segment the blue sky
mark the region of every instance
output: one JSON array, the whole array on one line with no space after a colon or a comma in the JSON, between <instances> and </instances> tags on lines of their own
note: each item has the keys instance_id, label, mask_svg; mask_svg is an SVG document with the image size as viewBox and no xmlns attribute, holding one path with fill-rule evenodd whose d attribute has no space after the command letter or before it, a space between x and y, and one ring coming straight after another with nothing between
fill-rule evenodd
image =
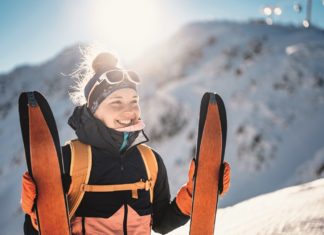
<instances>
[{"instance_id":1,"label":"blue sky","mask_svg":"<svg viewBox=\"0 0 324 235\"><path fill-rule=\"evenodd\" d=\"M250 0L246 1L228 0L119 0L72 0L68 1L14 0L2 0L0 4L0 35L1 40L0 47L0 73L9 71L14 67L21 64L37 64L53 56L65 47L72 45L78 42L96 42L107 47L107 49L113 49L122 57L132 58L139 54L148 47L166 39L182 25L191 21L211 19L222 19L240 21L246 21L250 19L264 18L261 9L265 6L281 6L283 11L282 16L274 18L274 23L294 24L300 25L306 13L304 8L300 14L293 11L293 3L298 2L305 7L306 0L293 1L287 0ZM312 24L324 29L324 0L313 0Z\"/></svg>"}]
</instances>

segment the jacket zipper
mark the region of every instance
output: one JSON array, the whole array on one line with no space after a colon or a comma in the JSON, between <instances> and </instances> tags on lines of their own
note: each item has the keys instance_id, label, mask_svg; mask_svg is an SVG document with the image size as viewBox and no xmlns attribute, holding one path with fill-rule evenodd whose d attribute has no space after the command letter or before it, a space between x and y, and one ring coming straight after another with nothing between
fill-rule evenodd
<instances>
[{"instance_id":1,"label":"jacket zipper","mask_svg":"<svg viewBox=\"0 0 324 235\"><path fill-rule=\"evenodd\" d=\"M124 205L124 216L123 227L124 235L127 235L127 223L128 211L128 207L126 203Z\"/></svg>"}]
</instances>

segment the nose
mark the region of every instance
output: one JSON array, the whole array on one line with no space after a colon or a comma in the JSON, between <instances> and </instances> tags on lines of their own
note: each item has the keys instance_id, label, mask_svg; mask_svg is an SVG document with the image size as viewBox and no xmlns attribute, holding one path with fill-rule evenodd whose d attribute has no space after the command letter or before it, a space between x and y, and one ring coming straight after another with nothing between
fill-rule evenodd
<instances>
[{"instance_id":1,"label":"nose","mask_svg":"<svg viewBox=\"0 0 324 235\"><path fill-rule=\"evenodd\" d=\"M132 119L137 118L138 115L140 115L140 109L138 105L133 106L135 105L129 104L131 105L128 105L124 108L122 112L122 116L127 119Z\"/></svg>"},{"instance_id":2,"label":"nose","mask_svg":"<svg viewBox=\"0 0 324 235\"><path fill-rule=\"evenodd\" d=\"M124 113L123 111L123 116L126 118L132 119L135 118L135 112L131 111L125 111Z\"/></svg>"}]
</instances>

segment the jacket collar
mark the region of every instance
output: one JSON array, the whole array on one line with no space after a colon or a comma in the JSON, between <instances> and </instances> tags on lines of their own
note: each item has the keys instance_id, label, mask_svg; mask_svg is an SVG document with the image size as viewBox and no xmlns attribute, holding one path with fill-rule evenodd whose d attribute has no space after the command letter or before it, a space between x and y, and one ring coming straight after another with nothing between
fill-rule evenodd
<instances>
[{"instance_id":1,"label":"jacket collar","mask_svg":"<svg viewBox=\"0 0 324 235\"><path fill-rule=\"evenodd\" d=\"M123 141L123 133L107 127L102 123L99 119L95 118L88 108L84 105L82 106L77 106L68 121L68 124L74 129L77 136L80 141L98 148L107 150L116 154L119 154L119 149ZM143 130L141 131L130 132L127 148L128 149L134 146L149 141Z\"/></svg>"}]
</instances>

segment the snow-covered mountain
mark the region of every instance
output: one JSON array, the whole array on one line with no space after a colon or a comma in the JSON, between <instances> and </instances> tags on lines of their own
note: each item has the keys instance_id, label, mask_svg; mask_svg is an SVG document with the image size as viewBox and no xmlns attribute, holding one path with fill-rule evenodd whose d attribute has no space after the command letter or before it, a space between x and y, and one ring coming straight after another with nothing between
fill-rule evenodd
<instances>
[{"instance_id":1,"label":"snow-covered mountain","mask_svg":"<svg viewBox=\"0 0 324 235\"><path fill-rule=\"evenodd\" d=\"M143 82L140 92L143 118L147 125L146 131L151 138L152 144L162 156L167 167L172 195L175 195L180 186L185 182L190 159L194 156L200 98L207 91L217 92L223 97L227 109L228 123L228 138L225 158L232 166L232 179L230 192L218 203L222 208L263 193L267 193L285 187L324 177L324 32L318 29L306 29L284 26L270 26L254 23L208 22L188 24L166 42L149 51L129 66L142 74ZM28 90L38 90L47 97L56 118L62 144L67 140L75 136L66 123L73 107L68 98L68 91L71 81L67 75L72 72L80 61L79 45L64 50L54 57L42 64L33 66L20 66L8 74L0 74L0 121L1 154L0 177L0 205L5 213L0 219L0 234L20 234L22 219L19 203L21 182L20 178L25 168L22 140L20 134L17 105L19 93Z\"/></svg>"},{"instance_id":2,"label":"snow-covered mountain","mask_svg":"<svg viewBox=\"0 0 324 235\"><path fill-rule=\"evenodd\" d=\"M221 205L229 205L250 197L290 185L304 182L324 176L324 32L317 29L305 30L301 28L282 26L269 26L257 23L205 22L190 24L183 28L166 43L144 55L137 63L135 67L143 73L145 80L143 94L144 117L147 121L150 134L157 137L159 141L154 144L164 157L170 171L176 173L177 177L171 179L171 186L174 194L185 179L188 162L193 155L196 139L199 104L202 94L207 91L217 92L223 97L227 109L228 123L228 138L226 152L226 160L232 165L232 188L228 196L221 201Z\"/></svg>"}]
</instances>

